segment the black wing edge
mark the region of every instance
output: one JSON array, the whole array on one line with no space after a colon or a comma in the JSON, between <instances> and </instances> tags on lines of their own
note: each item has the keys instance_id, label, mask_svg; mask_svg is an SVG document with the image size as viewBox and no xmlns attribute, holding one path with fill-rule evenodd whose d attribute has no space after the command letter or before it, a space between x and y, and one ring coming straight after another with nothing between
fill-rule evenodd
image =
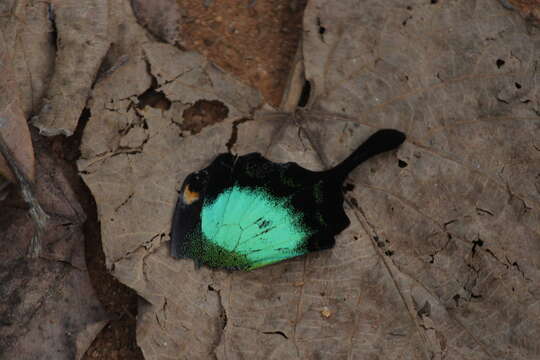
<instances>
[{"instance_id":1,"label":"black wing edge","mask_svg":"<svg viewBox=\"0 0 540 360\"><path fill-rule=\"evenodd\" d=\"M187 252L191 244L188 234L193 234L195 229L200 223L200 213L201 207L200 202L190 205L185 205L179 196L175 209L172 222L171 233L171 242L170 246L171 256L178 259L188 257Z\"/></svg>"}]
</instances>

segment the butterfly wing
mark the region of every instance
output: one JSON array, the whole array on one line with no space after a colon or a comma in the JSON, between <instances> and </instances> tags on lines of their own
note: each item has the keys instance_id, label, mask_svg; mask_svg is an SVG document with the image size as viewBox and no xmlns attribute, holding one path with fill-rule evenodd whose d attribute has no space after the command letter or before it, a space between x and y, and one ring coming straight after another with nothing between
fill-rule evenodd
<instances>
[{"instance_id":1,"label":"butterfly wing","mask_svg":"<svg viewBox=\"0 0 540 360\"><path fill-rule=\"evenodd\" d=\"M342 183L348 173L362 162L380 153L398 147L405 139L405 135L399 131L386 129L374 134L347 158L331 170L319 172L308 171L295 163L276 164L257 153L236 157L230 154L221 154L206 168L189 176L184 183L174 216L171 238L172 255L176 257L188 257L211 268L217 268L249 270L274 263L312 251L332 248L336 242L334 236L346 228L350 222L343 208Z\"/></svg>"},{"instance_id":2,"label":"butterfly wing","mask_svg":"<svg viewBox=\"0 0 540 360\"><path fill-rule=\"evenodd\" d=\"M243 260L239 268L250 269L277 262L306 253L306 241L311 235L310 229L303 226L301 216L297 214L288 202L288 198L277 198L264 189L235 186L225 191L213 201L204 205L201 214L201 224L202 234L206 241Z\"/></svg>"},{"instance_id":3,"label":"butterfly wing","mask_svg":"<svg viewBox=\"0 0 540 360\"><path fill-rule=\"evenodd\" d=\"M232 174L234 166L235 157L229 154L220 154L208 167L188 175L181 186L173 217L171 232L171 255L176 258L193 258L198 264L203 262L198 257L201 251L201 227L200 214L204 202L209 201L216 198L223 189L231 186L233 182L232 178Z\"/></svg>"},{"instance_id":4,"label":"butterfly wing","mask_svg":"<svg viewBox=\"0 0 540 360\"><path fill-rule=\"evenodd\" d=\"M194 259L196 263L215 268L250 270L304 254L313 251L331 248L335 244L334 235L348 225L348 219L342 208L343 197L339 185L320 177L320 173L307 170L294 163L276 164L255 153L236 158L228 154L219 155L210 166L185 178L173 220L172 237L172 255L178 258L185 257Z\"/></svg>"}]
</instances>

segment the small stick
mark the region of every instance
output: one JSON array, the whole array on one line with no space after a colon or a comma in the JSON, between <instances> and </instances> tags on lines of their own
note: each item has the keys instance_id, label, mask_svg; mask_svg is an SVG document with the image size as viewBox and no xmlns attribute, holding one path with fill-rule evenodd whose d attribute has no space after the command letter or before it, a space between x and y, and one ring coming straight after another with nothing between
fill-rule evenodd
<instances>
[{"instance_id":1,"label":"small stick","mask_svg":"<svg viewBox=\"0 0 540 360\"><path fill-rule=\"evenodd\" d=\"M32 219L36 225L36 231L30 242L27 252L27 257L36 258L40 256L41 250L41 237L44 232L49 217L43 209L35 196L33 184L22 170L5 141L0 130L0 154L2 154L18 182L23 198L30 208L29 212ZM0 128L5 120L0 118Z\"/></svg>"}]
</instances>

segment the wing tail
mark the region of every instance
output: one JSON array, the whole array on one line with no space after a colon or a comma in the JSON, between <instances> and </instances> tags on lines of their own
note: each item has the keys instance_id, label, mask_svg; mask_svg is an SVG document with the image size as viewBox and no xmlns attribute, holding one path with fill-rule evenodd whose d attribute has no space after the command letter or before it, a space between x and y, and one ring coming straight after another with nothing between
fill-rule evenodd
<instances>
[{"instance_id":1,"label":"wing tail","mask_svg":"<svg viewBox=\"0 0 540 360\"><path fill-rule=\"evenodd\" d=\"M400 131L392 129L384 129L378 131L372 135L363 143L348 157L335 167L326 172L331 176L342 179L345 177L360 164L370 158L381 153L392 150L400 146L406 140L406 135Z\"/></svg>"}]
</instances>

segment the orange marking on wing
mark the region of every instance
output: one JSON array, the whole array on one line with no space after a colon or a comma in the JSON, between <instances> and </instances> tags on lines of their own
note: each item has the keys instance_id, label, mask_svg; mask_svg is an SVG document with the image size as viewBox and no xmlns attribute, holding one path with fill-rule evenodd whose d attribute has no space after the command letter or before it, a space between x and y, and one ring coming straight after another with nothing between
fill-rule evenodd
<instances>
[{"instance_id":1,"label":"orange marking on wing","mask_svg":"<svg viewBox=\"0 0 540 360\"><path fill-rule=\"evenodd\" d=\"M183 201L184 203L189 205L198 200L199 198L200 197L198 192L195 192L190 190L188 185L186 185L183 192Z\"/></svg>"}]
</instances>

